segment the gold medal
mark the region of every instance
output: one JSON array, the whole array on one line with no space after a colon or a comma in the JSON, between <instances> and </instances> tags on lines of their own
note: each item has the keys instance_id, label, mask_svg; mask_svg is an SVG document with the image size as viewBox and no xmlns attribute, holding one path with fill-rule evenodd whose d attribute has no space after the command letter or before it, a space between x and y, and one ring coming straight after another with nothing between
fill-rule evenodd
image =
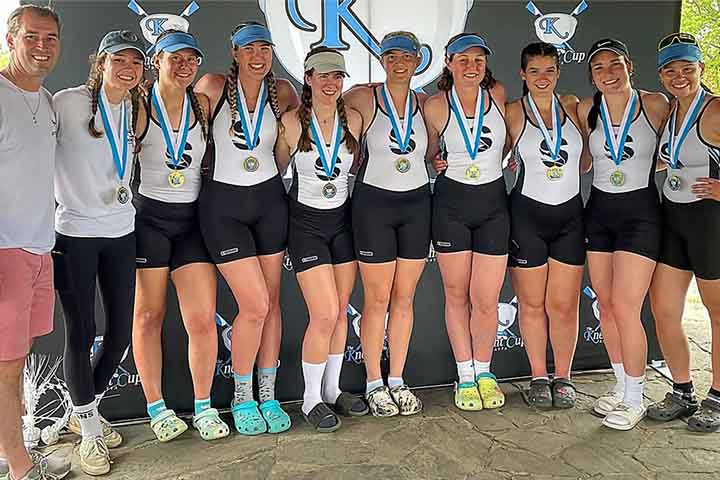
<instances>
[{"instance_id":1,"label":"gold medal","mask_svg":"<svg viewBox=\"0 0 720 480\"><path fill-rule=\"evenodd\" d=\"M328 199L331 199L336 196L337 192L337 190L336 186L332 183L327 183L323 186L322 190L323 196Z\"/></svg>"},{"instance_id":2,"label":"gold medal","mask_svg":"<svg viewBox=\"0 0 720 480\"><path fill-rule=\"evenodd\" d=\"M619 169L615 169L610 175L610 181L612 185L616 187L620 187L624 185L625 181L625 174L621 171Z\"/></svg>"},{"instance_id":3,"label":"gold medal","mask_svg":"<svg viewBox=\"0 0 720 480\"><path fill-rule=\"evenodd\" d=\"M117 188L116 195L117 201L122 205L124 205L128 203L130 199L130 192L125 186L121 185Z\"/></svg>"},{"instance_id":4,"label":"gold medal","mask_svg":"<svg viewBox=\"0 0 720 480\"><path fill-rule=\"evenodd\" d=\"M250 173L257 171L259 167L259 161L256 157L252 156L246 157L243 163L243 168L248 172L252 172Z\"/></svg>"},{"instance_id":5,"label":"gold medal","mask_svg":"<svg viewBox=\"0 0 720 480\"><path fill-rule=\"evenodd\" d=\"M411 167L411 163L410 162L407 158L402 157L398 159L397 159L395 163L395 167L398 172L403 174L408 172L409 171Z\"/></svg>"},{"instance_id":6,"label":"gold medal","mask_svg":"<svg viewBox=\"0 0 720 480\"><path fill-rule=\"evenodd\" d=\"M466 170L465 174L466 178L475 180L480 178L481 174L481 170L480 169L476 164L471 164Z\"/></svg>"},{"instance_id":7,"label":"gold medal","mask_svg":"<svg viewBox=\"0 0 720 480\"><path fill-rule=\"evenodd\" d=\"M556 181L561 180L564 174L564 170L561 167L555 166L551 167L546 170L546 175L549 181Z\"/></svg>"},{"instance_id":8,"label":"gold medal","mask_svg":"<svg viewBox=\"0 0 720 480\"><path fill-rule=\"evenodd\" d=\"M174 188L178 188L182 187L185 182L185 178L183 174L178 171L174 170L168 176L168 181L170 186Z\"/></svg>"},{"instance_id":9,"label":"gold medal","mask_svg":"<svg viewBox=\"0 0 720 480\"><path fill-rule=\"evenodd\" d=\"M682 187L682 181L680 177L674 174L669 176L667 181L669 187L671 191L679 191Z\"/></svg>"}]
</instances>

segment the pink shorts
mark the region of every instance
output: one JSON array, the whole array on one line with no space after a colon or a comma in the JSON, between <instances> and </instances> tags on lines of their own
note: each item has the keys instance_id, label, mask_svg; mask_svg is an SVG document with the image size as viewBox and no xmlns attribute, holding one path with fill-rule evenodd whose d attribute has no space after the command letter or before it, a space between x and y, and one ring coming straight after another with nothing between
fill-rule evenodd
<instances>
[{"instance_id":1,"label":"pink shorts","mask_svg":"<svg viewBox=\"0 0 720 480\"><path fill-rule=\"evenodd\" d=\"M30 351L34 338L50 333L53 328L54 300L52 259L50 254L36 255L20 249L0 249L0 361L16 360L25 357Z\"/></svg>"}]
</instances>

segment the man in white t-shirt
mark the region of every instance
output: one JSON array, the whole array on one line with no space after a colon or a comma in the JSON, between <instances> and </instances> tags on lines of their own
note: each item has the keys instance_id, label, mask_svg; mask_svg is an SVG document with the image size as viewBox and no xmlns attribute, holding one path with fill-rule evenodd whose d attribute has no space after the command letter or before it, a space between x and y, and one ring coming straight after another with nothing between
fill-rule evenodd
<instances>
[{"instance_id":1,"label":"man in white t-shirt","mask_svg":"<svg viewBox=\"0 0 720 480\"><path fill-rule=\"evenodd\" d=\"M55 148L56 122L49 93L41 85L56 64L60 53L59 18L50 8L26 5L15 10L9 17L6 39L10 52L10 63L0 74L0 225L0 402L4 408L0 420L0 479L31 480L65 477L71 468L67 459L50 460L35 452L28 453L24 445L21 426L21 378L24 364L34 339L52 331L54 298L52 261L50 251L54 243L53 215L54 211L53 177Z\"/></svg>"}]
</instances>

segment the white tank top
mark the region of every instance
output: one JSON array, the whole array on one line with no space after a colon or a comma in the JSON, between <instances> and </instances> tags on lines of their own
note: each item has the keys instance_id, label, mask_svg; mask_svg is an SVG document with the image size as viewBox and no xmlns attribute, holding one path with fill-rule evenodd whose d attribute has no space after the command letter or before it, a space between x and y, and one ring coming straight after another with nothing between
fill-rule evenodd
<instances>
[{"instance_id":1,"label":"white tank top","mask_svg":"<svg viewBox=\"0 0 720 480\"><path fill-rule=\"evenodd\" d=\"M467 151L464 139L456 117L450 106L449 98L450 92L446 94L449 117L441 136L448 166L445 172L445 176L455 181L471 185L487 184L496 180L502 176L502 156L506 135L506 126L503 116L489 93L483 90L486 100L489 104L485 112L483 123L480 148L474 162Z\"/></svg>"},{"instance_id":2,"label":"white tank top","mask_svg":"<svg viewBox=\"0 0 720 480\"><path fill-rule=\"evenodd\" d=\"M58 92L53 99L58 121L58 144L56 149L55 196L58 206L55 213L55 230L61 234L76 237L91 237L118 238L134 231L135 209L131 201L132 193L129 187L133 160L134 143L131 136L128 143L127 165L121 182L108 141L104 126L99 107L95 117L95 128L104 134L98 139L89 134L88 125L91 116L91 94L85 85ZM119 127L121 107L110 104L109 120ZM119 203L117 190L122 184L128 196L128 203ZM132 125L132 103L127 99L126 104L129 125Z\"/></svg>"},{"instance_id":3,"label":"white tank top","mask_svg":"<svg viewBox=\"0 0 720 480\"><path fill-rule=\"evenodd\" d=\"M303 205L318 209L326 210L340 207L347 201L349 194L348 174L353 162L353 156L346 148L343 135L343 141L340 146L337 161L332 175L329 179L325 171L315 142L311 139L312 150L305 152L296 151L292 156L291 168L293 169L292 178L292 184L290 188L290 197Z\"/></svg>"},{"instance_id":4,"label":"white tank top","mask_svg":"<svg viewBox=\"0 0 720 480\"><path fill-rule=\"evenodd\" d=\"M146 131L139 140L142 146L139 156L140 170L140 180L139 193L144 196L156 200L171 203L190 203L197 200L201 186L201 164L206 148L206 141L202 136L202 129L200 123L194 118L188 134L185 151L176 168L168 152L162 130L158 122L154 117L157 113L153 111L153 115L149 115ZM184 184L178 188L170 186L168 177L175 169L184 176ZM178 132L172 132L173 141L177 138Z\"/></svg>"},{"instance_id":5,"label":"white tank top","mask_svg":"<svg viewBox=\"0 0 720 480\"><path fill-rule=\"evenodd\" d=\"M608 145L612 145L610 140L606 139L600 116L598 118L596 128L589 134L589 149L593 159L593 187L608 193L622 193L647 188L654 179L655 165L655 155L658 138L657 134L647 118L642 102L641 96L638 91L639 109L630 126L624 148L620 165L618 168L612 159ZM624 184L616 187L611 181L611 174L619 169L624 175ZM619 125L613 125L614 134L618 135Z\"/></svg>"},{"instance_id":6,"label":"white tank top","mask_svg":"<svg viewBox=\"0 0 720 480\"><path fill-rule=\"evenodd\" d=\"M211 165L212 179L219 182L240 186L252 186L268 180L278 174L274 153L274 148L277 135L277 121L271 107L269 99L265 102L263 118L258 145L250 151L242 127L240 114L237 114L232 137L230 133L231 113L228 97L224 92L215 114L212 128L215 145L215 153Z\"/></svg>"},{"instance_id":7,"label":"white tank top","mask_svg":"<svg viewBox=\"0 0 720 480\"><path fill-rule=\"evenodd\" d=\"M370 126L365 135L366 156L358 176L360 182L386 190L402 192L414 190L426 185L429 181L425 162L425 158L428 141L425 123L417 101L417 96L413 92L414 104L412 133L409 145L409 150L406 154L401 153L389 116L379 106L377 88L374 96L375 114Z\"/></svg>"},{"instance_id":8,"label":"white tank top","mask_svg":"<svg viewBox=\"0 0 720 480\"><path fill-rule=\"evenodd\" d=\"M701 200L691 190L692 185L696 183L696 179L700 177L720 178L720 147L711 145L704 140L700 133L700 121L710 102L717 101L718 96L706 102L679 149L677 168L671 169L668 143L669 137L670 122L668 121L661 137L659 153L661 160L667 164L667 178L663 185L663 195L672 201L679 203L689 203ZM680 180L680 190L674 191L670 188L669 181L672 176L677 176Z\"/></svg>"},{"instance_id":9,"label":"white tank top","mask_svg":"<svg viewBox=\"0 0 720 480\"><path fill-rule=\"evenodd\" d=\"M529 118L523 100L523 106L525 113L525 120L523 130L514 148L516 158L519 163L514 189L523 195L539 202L551 205L558 205L568 201L578 195L580 191L580 158L583 147L583 140L579 130L563 110L564 118L561 123L562 127L562 139L560 152L556 162L552 160L549 147L546 143L540 128L532 123ZM558 167L562 172L560 177L551 178L548 171L551 167Z\"/></svg>"}]
</instances>

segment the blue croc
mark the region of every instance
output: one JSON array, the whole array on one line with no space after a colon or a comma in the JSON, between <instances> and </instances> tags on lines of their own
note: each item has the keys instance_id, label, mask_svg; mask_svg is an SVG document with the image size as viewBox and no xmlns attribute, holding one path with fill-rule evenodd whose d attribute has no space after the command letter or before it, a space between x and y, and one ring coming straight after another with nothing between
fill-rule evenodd
<instances>
[{"instance_id":1,"label":"blue croc","mask_svg":"<svg viewBox=\"0 0 720 480\"><path fill-rule=\"evenodd\" d=\"M258 403L252 399L244 402L232 405L232 413L236 429L241 434L251 436L258 435L267 432L267 425L262 415L258 409Z\"/></svg>"},{"instance_id":2,"label":"blue croc","mask_svg":"<svg viewBox=\"0 0 720 480\"><path fill-rule=\"evenodd\" d=\"M292 424L289 416L282 408L280 404L277 400L270 400L263 402L258 406L268 426L268 433L274 434L277 433L281 433L288 430Z\"/></svg>"}]
</instances>

